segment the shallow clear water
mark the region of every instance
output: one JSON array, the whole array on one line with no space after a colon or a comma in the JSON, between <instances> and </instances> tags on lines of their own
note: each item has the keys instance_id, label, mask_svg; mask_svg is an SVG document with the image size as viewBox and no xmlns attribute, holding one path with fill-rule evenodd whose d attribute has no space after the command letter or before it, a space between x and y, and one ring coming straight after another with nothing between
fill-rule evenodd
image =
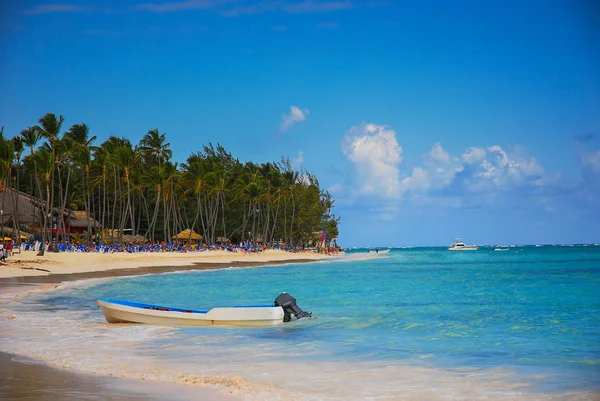
<instances>
[{"instance_id":1,"label":"shallow clear water","mask_svg":"<svg viewBox=\"0 0 600 401\"><path fill-rule=\"evenodd\" d=\"M1 351L16 352L74 370L139 378L217 385L248 399L281 399L295 396L299 399L486 399L556 397L599 399L600 379L600 247L570 247L515 247L501 253L487 247L475 252L450 252L440 248L395 249L384 255L355 250L336 262L178 273L74 282L50 292L32 292L15 303L0 305L18 317L11 320L0 320ZM271 304L283 290L293 295L302 309L313 312L314 318L270 328L166 328L136 325L107 325L94 300L104 297L199 309L217 306Z\"/></svg>"}]
</instances>

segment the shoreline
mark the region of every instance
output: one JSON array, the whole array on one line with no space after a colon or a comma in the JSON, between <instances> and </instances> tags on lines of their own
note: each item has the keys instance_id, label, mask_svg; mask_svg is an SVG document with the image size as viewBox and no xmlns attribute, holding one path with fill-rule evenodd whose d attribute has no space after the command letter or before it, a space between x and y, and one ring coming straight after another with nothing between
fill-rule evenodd
<instances>
[{"instance_id":1,"label":"shoreline","mask_svg":"<svg viewBox=\"0 0 600 401\"><path fill-rule=\"evenodd\" d=\"M287 263L302 263L333 259L344 254L332 256L308 252L293 253L277 250L267 250L256 254L238 253L219 250L215 251L180 253L173 252L155 253L113 253L109 254L68 252L60 253L49 253L44 256L38 256L32 251L27 251L22 254L9 257L7 265L0 265L0 283L6 283L19 281L35 283L43 279L34 279L30 277L46 277L54 275L69 276L73 275L80 279L99 277L105 277L111 274L122 276L135 273L137 269L148 269L147 273L160 273L161 269L186 270L229 267L229 265L235 265L240 267Z\"/></svg>"},{"instance_id":2,"label":"shoreline","mask_svg":"<svg viewBox=\"0 0 600 401\"><path fill-rule=\"evenodd\" d=\"M8 265L0 266L0 294L4 296L3 302L25 292L58 288L63 282L82 281L96 278L133 276L181 271L208 270L315 262L335 258L327 255L311 253L293 253L269 250L259 254L240 254L221 251L182 254L172 253L148 254L97 254L75 253L51 254L37 258L32 251L12 257ZM43 400L63 399L67 401L85 399L125 400L129 401L170 399L176 400L200 399L210 401L226 401L240 399L214 388L98 375L63 369L16 354L0 352L0 388L6 399L33 398Z\"/></svg>"},{"instance_id":3,"label":"shoreline","mask_svg":"<svg viewBox=\"0 0 600 401\"><path fill-rule=\"evenodd\" d=\"M24 285L37 285L60 284L64 282L76 281L99 278L114 277L125 277L152 274L160 274L173 272L190 271L215 270L233 268L245 268L298 263L310 263L320 261L312 259L293 259L295 260L254 261L210 262L206 261L196 262L192 264L179 266L173 265L123 267L106 270L98 270L87 272L66 273L58 272L51 272L42 274L4 277L0 275L0 290L12 287L16 287Z\"/></svg>"}]
</instances>

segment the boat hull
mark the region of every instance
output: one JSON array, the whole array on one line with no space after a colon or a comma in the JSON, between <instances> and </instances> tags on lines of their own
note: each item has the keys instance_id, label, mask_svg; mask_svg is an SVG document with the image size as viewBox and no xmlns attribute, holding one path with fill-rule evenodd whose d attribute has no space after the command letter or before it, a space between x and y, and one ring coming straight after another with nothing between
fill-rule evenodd
<instances>
[{"instance_id":1,"label":"boat hull","mask_svg":"<svg viewBox=\"0 0 600 401\"><path fill-rule=\"evenodd\" d=\"M185 311L179 308L170 308L127 302L129 305L122 304L105 300L98 300L97 303L109 323L131 323L167 326L254 326L276 325L283 323L284 313L281 307L268 306L219 308L214 308L208 311Z\"/></svg>"},{"instance_id":2,"label":"boat hull","mask_svg":"<svg viewBox=\"0 0 600 401\"><path fill-rule=\"evenodd\" d=\"M477 251L479 247L475 246L464 246L462 247L449 247L448 250L451 251Z\"/></svg>"}]
</instances>

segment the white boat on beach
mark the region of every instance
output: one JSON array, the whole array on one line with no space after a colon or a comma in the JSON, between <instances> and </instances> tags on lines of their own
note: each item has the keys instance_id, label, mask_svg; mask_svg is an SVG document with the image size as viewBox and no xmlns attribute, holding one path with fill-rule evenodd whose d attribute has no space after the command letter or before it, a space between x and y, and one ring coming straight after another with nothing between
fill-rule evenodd
<instances>
[{"instance_id":1,"label":"white boat on beach","mask_svg":"<svg viewBox=\"0 0 600 401\"><path fill-rule=\"evenodd\" d=\"M467 245L459 238L455 238L453 245L448 248L449 251L475 251L479 248L475 245Z\"/></svg>"},{"instance_id":2,"label":"white boat on beach","mask_svg":"<svg viewBox=\"0 0 600 401\"><path fill-rule=\"evenodd\" d=\"M276 299L273 306L242 306L213 308L209 310L200 310L175 307L168 307L150 304L122 300L102 299L97 300L97 304L105 315L106 320L110 323L132 323L168 326L209 326L216 325L255 326L274 325L289 322L293 314L297 319L311 317L311 314L303 311L297 306L295 298L286 293L282 293Z\"/></svg>"}]
</instances>

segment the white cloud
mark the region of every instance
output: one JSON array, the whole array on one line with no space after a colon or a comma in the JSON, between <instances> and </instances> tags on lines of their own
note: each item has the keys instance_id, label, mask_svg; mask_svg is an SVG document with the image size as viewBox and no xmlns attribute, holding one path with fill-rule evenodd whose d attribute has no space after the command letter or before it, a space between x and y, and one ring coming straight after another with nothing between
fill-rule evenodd
<instances>
[{"instance_id":1,"label":"white cloud","mask_svg":"<svg viewBox=\"0 0 600 401\"><path fill-rule=\"evenodd\" d=\"M403 188L409 189L414 192L423 192L428 191L431 187L431 180L428 171L420 167L413 167L412 175L404 178L401 183Z\"/></svg>"},{"instance_id":2,"label":"white cloud","mask_svg":"<svg viewBox=\"0 0 600 401\"><path fill-rule=\"evenodd\" d=\"M446 187L452 182L457 173L463 171L463 167L459 158L452 156L442 148L441 143L437 142L432 148L425 158L425 165L429 168L430 184L433 189L438 189Z\"/></svg>"},{"instance_id":3,"label":"white cloud","mask_svg":"<svg viewBox=\"0 0 600 401\"><path fill-rule=\"evenodd\" d=\"M293 125L297 123L305 121L309 113L309 109L301 109L295 106L290 106L290 114L283 114L282 117L283 120L278 129L282 132L287 130Z\"/></svg>"},{"instance_id":4,"label":"white cloud","mask_svg":"<svg viewBox=\"0 0 600 401\"><path fill-rule=\"evenodd\" d=\"M485 158L486 154L485 149L472 146L472 147L468 148L461 156L462 160L465 164L474 164L478 162L480 162Z\"/></svg>"},{"instance_id":5,"label":"white cloud","mask_svg":"<svg viewBox=\"0 0 600 401\"><path fill-rule=\"evenodd\" d=\"M526 184L537 185L542 185L542 178L545 174L544 170L535 158L520 155L518 151L510 155L503 149L499 145L491 146L486 149L471 147L462 156L463 161L468 160L469 174L465 177L469 189L475 191L501 189L507 189Z\"/></svg>"},{"instance_id":6,"label":"white cloud","mask_svg":"<svg viewBox=\"0 0 600 401\"><path fill-rule=\"evenodd\" d=\"M450 185L457 174L463 170L462 164L459 158L452 156L442 148L442 144L438 142L433 145L431 150L423 156L424 167L417 166L412 169L412 174L402 179L402 193L423 194L431 190L437 190L442 189Z\"/></svg>"},{"instance_id":7,"label":"white cloud","mask_svg":"<svg viewBox=\"0 0 600 401\"><path fill-rule=\"evenodd\" d=\"M384 197L397 197L401 195L400 173L398 165L402 159L402 148L398 143L395 132L385 126L373 124L364 124L359 126L352 127L345 136L342 143L342 150L344 154L355 166L359 192L363 194L374 194Z\"/></svg>"},{"instance_id":8,"label":"white cloud","mask_svg":"<svg viewBox=\"0 0 600 401\"><path fill-rule=\"evenodd\" d=\"M304 160L303 153L304 152L300 150L297 155L296 157L291 157L290 160L291 166L296 170L300 168Z\"/></svg>"},{"instance_id":9,"label":"white cloud","mask_svg":"<svg viewBox=\"0 0 600 401\"><path fill-rule=\"evenodd\" d=\"M526 155L517 147L508 152L498 145L490 146L486 148L472 146L468 148L459 156L453 156L443 148L441 143L437 142L423 157L423 165L414 167L409 171L403 172L401 168L403 148L398 142L395 131L386 126L373 124L365 124L351 128L344 138L342 144L342 151L349 161L353 163L356 177L355 186L360 195L372 194L382 199L398 199L408 195L416 201L426 201L427 196L441 197L440 191L452 187L451 192L446 192L444 197L453 196L453 204L460 204L455 196L466 196L470 192L475 193L503 191L525 186L538 187L549 184L555 180L552 176L548 175L536 159ZM587 163L600 171L600 153L585 158Z\"/></svg>"}]
</instances>

